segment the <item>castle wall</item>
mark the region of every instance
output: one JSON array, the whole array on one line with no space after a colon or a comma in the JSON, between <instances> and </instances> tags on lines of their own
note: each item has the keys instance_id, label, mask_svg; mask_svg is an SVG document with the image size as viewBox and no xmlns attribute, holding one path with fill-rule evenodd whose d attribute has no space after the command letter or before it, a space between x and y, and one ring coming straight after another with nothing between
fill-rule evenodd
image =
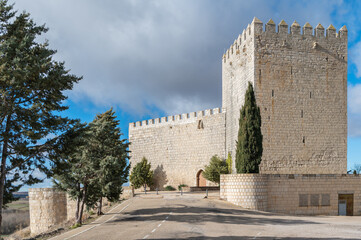
<instances>
[{"instance_id":1,"label":"castle wall","mask_svg":"<svg viewBox=\"0 0 361 240\"><path fill-rule=\"evenodd\" d=\"M260 168L261 173L346 173L347 169L347 46L347 31L344 27L336 35L336 30L331 26L325 31L321 25L317 26L313 36L311 26L306 24L301 35L301 27L295 22L291 27L290 34L286 22L280 22L277 33L275 24L271 21L267 24L264 32L262 23L256 18L242 35L246 34L246 41L239 43L239 37L223 58L223 72L222 81L224 81L223 100L223 106L227 112L227 151L235 152L235 142L237 138L238 128L239 110L242 106L247 81L253 82L257 103L260 107L262 120L263 148L262 162ZM234 51L235 47L241 51ZM249 54L254 55L253 59Z\"/></svg>"},{"instance_id":2,"label":"castle wall","mask_svg":"<svg viewBox=\"0 0 361 240\"><path fill-rule=\"evenodd\" d=\"M225 113L220 111L219 107L217 109L201 111L197 113L192 113L166 117L138 122L129 124L129 136L131 156L130 160L132 168L145 156L151 164L154 171L155 182L155 186L160 189L164 186L169 185L176 187L180 184L185 184L189 186L196 186L197 173L208 164L212 156L216 154L223 158L225 154ZM206 185L212 185L208 181Z\"/></svg>"},{"instance_id":3,"label":"castle wall","mask_svg":"<svg viewBox=\"0 0 361 240\"><path fill-rule=\"evenodd\" d=\"M227 175L221 175L220 192L220 197L236 205L251 209L287 214L298 215L338 215L338 210L339 194L353 194L353 215L361 215L361 190L359 186L361 185L361 175L331 174L229 174ZM266 209L264 206L266 200Z\"/></svg>"}]
</instances>

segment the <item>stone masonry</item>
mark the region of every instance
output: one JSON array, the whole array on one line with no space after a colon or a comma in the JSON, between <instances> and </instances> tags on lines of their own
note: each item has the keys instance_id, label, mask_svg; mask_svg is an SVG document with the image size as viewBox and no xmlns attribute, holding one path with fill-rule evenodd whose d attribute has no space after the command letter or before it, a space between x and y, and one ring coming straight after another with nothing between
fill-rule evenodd
<instances>
[{"instance_id":1,"label":"stone masonry","mask_svg":"<svg viewBox=\"0 0 361 240\"><path fill-rule=\"evenodd\" d=\"M191 113L154 119L130 124L129 133L132 167L144 157L145 157L151 162L154 173L155 186L162 190L163 186L170 185L176 187L180 184L185 184L189 186L197 186L197 174L208 164L211 157L216 154L223 157L225 148L225 113L218 108ZM209 181L206 185L212 185Z\"/></svg>"},{"instance_id":2,"label":"stone masonry","mask_svg":"<svg viewBox=\"0 0 361 240\"><path fill-rule=\"evenodd\" d=\"M184 114L132 123L129 126L129 135L132 167L145 156L152 163L152 167L157 173L157 186L185 184L192 186L197 184L197 174L209 161L211 156L216 154L224 158L231 152L234 163L240 109L244 102L244 97L248 82L253 83L257 102L261 110L263 142L263 154L260 169L261 173L274 174L342 174L347 172L347 30L344 26L338 33L331 24L326 30L319 23L314 30L308 22L304 25L301 32L301 27L296 21L289 27L283 20L278 26L271 20L265 25L255 17L253 22L243 31L222 57L222 111L216 110L216 114L209 109L199 114ZM237 171L233 165L233 172Z\"/></svg>"},{"instance_id":3,"label":"stone masonry","mask_svg":"<svg viewBox=\"0 0 361 240\"><path fill-rule=\"evenodd\" d=\"M52 227L62 223L67 220L67 200L65 192L60 192L52 188L30 188L29 191L29 202L30 224L30 230L32 235L36 235L46 231Z\"/></svg>"},{"instance_id":4,"label":"stone masonry","mask_svg":"<svg viewBox=\"0 0 361 240\"><path fill-rule=\"evenodd\" d=\"M314 35L311 24L305 23L302 34L300 24L294 22L289 29L287 24L282 20L276 33L276 24L271 19L265 26L265 30L262 22L255 17L252 22L235 41L223 57L222 75L223 91L223 102L222 106L226 111L226 152L231 152L235 157L235 143L237 138L238 128L239 111L244 101L244 95L249 81L254 85L257 103L261 110L263 142L263 154L260 169L261 173L346 173L347 169L347 42L347 31L345 26L337 33L331 24L326 31L326 37L324 27L319 24L314 30Z\"/></svg>"},{"instance_id":5,"label":"stone masonry","mask_svg":"<svg viewBox=\"0 0 361 240\"><path fill-rule=\"evenodd\" d=\"M29 203L30 223L30 227L31 235L33 236L58 228L63 224L67 222L71 222L75 221L76 205L76 201L70 199L66 193L53 188L29 188ZM128 199L133 197L134 189L128 186L123 186L123 191L121 195L120 194L120 199ZM104 197L103 202L104 205L108 203L107 199ZM87 213L84 211L84 220L87 216Z\"/></svg>"},{"instance_id":6,"label":"stone masonry","mask_svg":"<svg viewBox=\"0 0 361 240\"><path fill-rule=\"evenodd\" d=\"M350 215L361 215L361 175L337 174L228 174L221 176L220 198L242 207L254 210L258 210L295 215L338 215L339 211L340 195L346 194L351 195L353 200L350 204L352 207Z\"/></svg>"}]
</instances>

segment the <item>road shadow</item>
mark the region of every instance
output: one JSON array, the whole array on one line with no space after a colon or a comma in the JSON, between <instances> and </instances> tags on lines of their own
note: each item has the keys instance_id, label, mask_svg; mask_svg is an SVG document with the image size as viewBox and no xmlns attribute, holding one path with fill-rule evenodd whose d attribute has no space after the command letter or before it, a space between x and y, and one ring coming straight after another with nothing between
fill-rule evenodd
<instances>
[{"instance_id":1,"label":"road shadow","mask_svg":"<svg viewBox=\"0 0 361 240\"><path fill-rule=\"evenodd\" d=\"M178 237L172 238L161 238L163 240L169 240L173 239L182 240L228 240L255 240L253 239L260 240L327 240L354 240L354 238L307 238L287 237L268 237L256 236L258 237L252 236L222 236L216 237L198 236L194 236L196 237L176 238ZM159 238L146 238L154 240L159 239Z\"/></svg>"},{"instance_id":2,"label":"road shadow","mask_svg":"<svg viewBox=\"0 0 361 240\"><path fill-rule=\"evenodd\" d=\"M240 225L238 224L249 225L289 225L312 224L319 224L319 223L302 219L285 219L267 213L237 209L211 208L187 206L185 205L178 205L178 207L165 207L141 209L122 214L108 223L117 223L127 221L138 221L142 222L147 221L163 221L168 215L169 217L167 221L170 221L202 225L212 222L218 223Z\"/></svg>"}]
</instances>

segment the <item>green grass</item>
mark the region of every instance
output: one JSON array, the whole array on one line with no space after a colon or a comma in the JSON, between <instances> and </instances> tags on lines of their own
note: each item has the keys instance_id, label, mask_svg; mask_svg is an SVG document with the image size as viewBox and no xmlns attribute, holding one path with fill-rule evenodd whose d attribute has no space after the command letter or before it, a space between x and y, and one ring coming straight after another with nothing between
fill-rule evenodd
<instances>
[{"instance_id":1,"label":"green grass","mask_svg":"<svg viewBox=\"0 0 361 240\"><path fill-rule=\"evenodd\" d=\"M20 199L22 200L15 201L11 203L8 204L8 209L22 210L27 211L29 210L29 201L27 200Z\"/></svg>"}]
</instances>

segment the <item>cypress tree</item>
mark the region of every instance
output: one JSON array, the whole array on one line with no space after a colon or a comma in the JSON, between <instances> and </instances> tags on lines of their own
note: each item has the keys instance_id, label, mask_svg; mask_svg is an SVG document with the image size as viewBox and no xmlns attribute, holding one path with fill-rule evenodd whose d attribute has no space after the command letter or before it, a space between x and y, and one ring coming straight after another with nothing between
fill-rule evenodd
<instances>
[{"instance_id":1,"label":"cypress tree","mask_svg":"<svg viewBox=\"0 0 361 240\"><path fill-rule=\"evenodd\" d=\"M245 101L243 106L240 111L239 128L237 145L236 152L236 165L237 173L259 173L259 165L261 161L263 149L262 144L263 137L261 131L261 119L260 110L256 103L256 99L254 93L253 88L251 83L249 83L248 88L245 95Z\"/></svg>"}]
</instances>

